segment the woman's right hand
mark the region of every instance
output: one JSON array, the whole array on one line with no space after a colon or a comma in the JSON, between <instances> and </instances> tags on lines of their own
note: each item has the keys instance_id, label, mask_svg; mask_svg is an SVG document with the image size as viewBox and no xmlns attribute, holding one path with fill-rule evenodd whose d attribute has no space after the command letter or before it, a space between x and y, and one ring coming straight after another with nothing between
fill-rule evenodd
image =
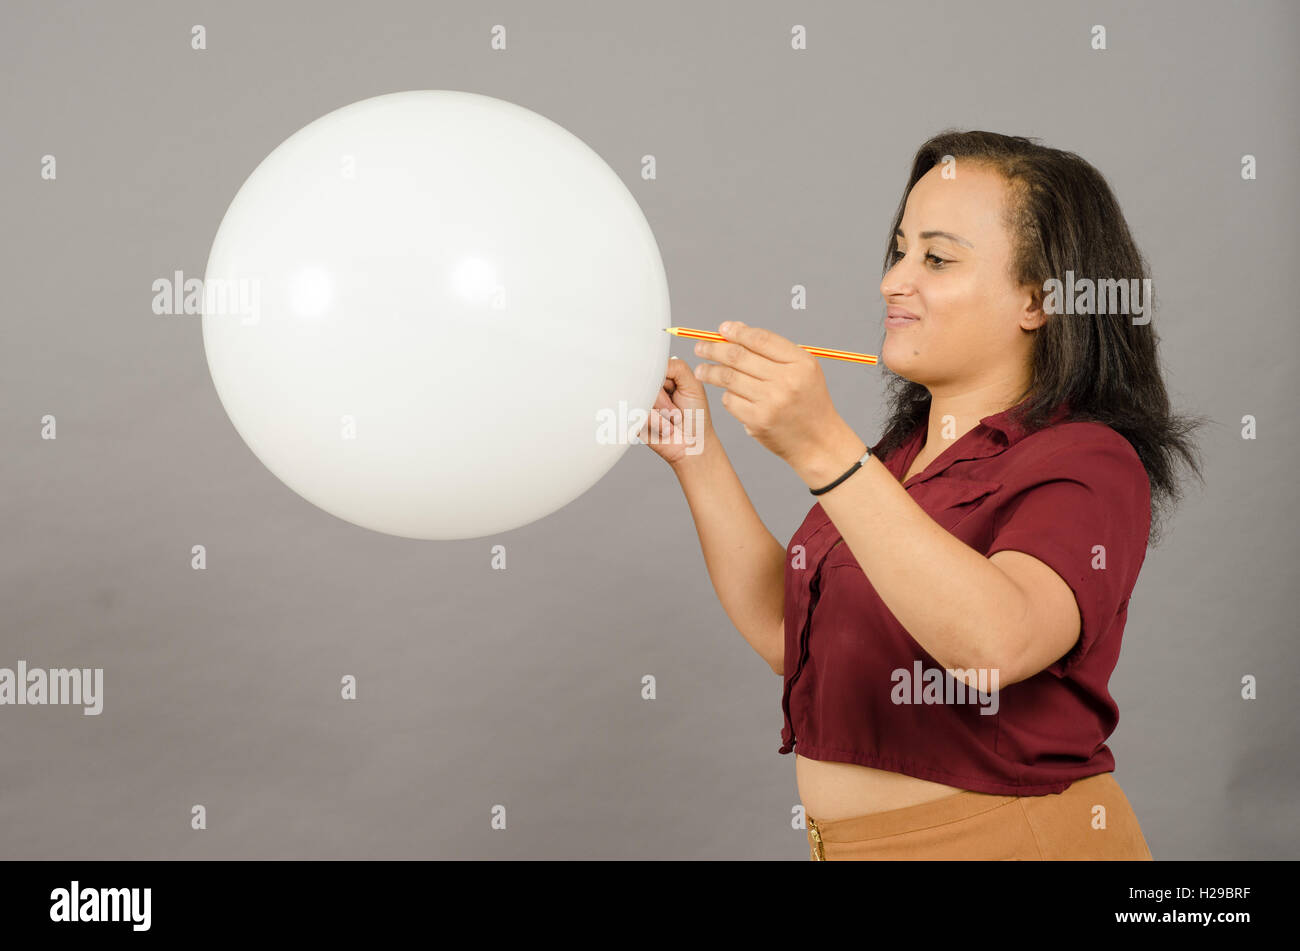
<instances>
[{"instance_id":1,"label":"woman's right hand","mask_svg":"<svg viewBox=\"0 0 1300 951\"><path fill-rule=\"evenodd\" d=\"M658 430L651 430L653 419L648 419L638 437L675 469L708 451L714 436L704 384L694 374L693 370L681 359L672 356L669 361L663 386L651 411L652 417L658 416ZM674 419L668 418L665 413L673 413Z\"/></svg>"}]
</instances>

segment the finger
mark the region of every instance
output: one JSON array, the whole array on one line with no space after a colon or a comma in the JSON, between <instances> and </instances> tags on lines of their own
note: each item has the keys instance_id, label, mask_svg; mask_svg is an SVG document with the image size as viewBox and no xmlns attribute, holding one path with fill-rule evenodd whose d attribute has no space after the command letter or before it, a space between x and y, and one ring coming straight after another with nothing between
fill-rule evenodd
<instances>
[{"instance_id":1,"label":"finger","mask_svg":"<svg viewBox=\"0 0 1300 951\"><path fill-rule=\"evenodd\" d=\"M767 380L774 378L772 361L748 349L737 342L725 342L697 341L695 348L696 354L715 363L732 367L756 379Z\"/></svg>"},{"instance_id":2,"label":"finger","mask_svg":"<svg viewBox=\"0 0 1300 951\"><path fill-rule=\"evenodd\" d=\"M746 434L753 435L747 422L755 418L754 414L757 409L757 404L728 390L722 394L721 401L723 407L745 426Z\"/></svg>"},{"instance_id":3,"label":"finger","mask_svg":"<svg viewBox=\"0 0 1300 951\"><path fill-rule=\"evenodd\" d=\"M659 399L657 399L649 415L660 418L660 425L666 427L670 432L676 418L679 422L683 417L683 410L675 405L672 401L661 393Z\"/></svg>"},{"instance_id":4,"label":"finger","mask_svg":"<svg viewBox=\"0 0 1300 951\"><path fill-rule=\"evenodd\" d=\"M688 396L703 396L703 390L688 364L680 358L674 357L669 360L664 388L671 394L681 391Z\"/></svg>"},{"instance_id":5,"label":"finger","mask_svg":"<svg viewBox=\"0 0 1300 951\"><path fill-rule=\"evenodd\" d=\"M667 412L656 409L649 414L646 427L652 437L661 440L671 440L675 429L671 419Z\"/></svg>"},{"instance_id":6,"label":"finger","mask_svg":"<svg viewBox=\"0 0 1300 951\"><path fill-rule=\"evenodd\" d=\"M672 415L675 411L680 416L681 411L677 409L668 397L661 391L654 404L646 415L646 420L640 430L640 436L644 442L647 432L652 435L663 434L671 434L673 428Z\"/></svg>"},{"instance_id":7,"label":"finger","mask_svg":"<svg viewBox=\"0 0 1300 951\"><path fill-rule=\"evenodd\" d=\"M702 382L719 386L749 401L758 401L762 394L765 383L732 367L713 364L701 364L696 369L696 375Z\"/></svg>"},{"instance_id":8,"label":"finger","mask_svg":"<svg viewBox=\"0 0 1300 951\"><path fill-rule=\"evenodd\" d=\"M658 394L652 408L655 413L676 413L680 416L684 411L683 407L679 406L675 401L665 385Z\"/></svg>"},{"instance_id":9,"label":"finger","mask_svg":"<svg viewBox=\"0 0 1300 951\"><path fill-rule=\"evenodd\" d=\"M718 331L730 341L733 341L760 356L772 361L782 363L790 363L803 358L808 353L790 340L764 328L750 327L738 321L729 321L729 332Z\"/></svg>"}]
</instances>

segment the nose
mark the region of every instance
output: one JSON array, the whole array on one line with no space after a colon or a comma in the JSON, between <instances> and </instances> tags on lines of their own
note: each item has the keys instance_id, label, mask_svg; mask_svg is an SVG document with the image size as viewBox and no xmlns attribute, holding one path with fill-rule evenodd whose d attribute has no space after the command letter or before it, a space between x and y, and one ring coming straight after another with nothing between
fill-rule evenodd
<instances>
[{"instance_id":1,"label":"nose","mask_svg":"<svg viewBox=\"0 0 1300 951\"><path fill-rule=\"evenodd\" d=\"M911 267L905 257L896 262L891 268L887 270L880 284L880 294L887 300L892 297L905 296L915 290Z\"/></svg>"}]
</instances>

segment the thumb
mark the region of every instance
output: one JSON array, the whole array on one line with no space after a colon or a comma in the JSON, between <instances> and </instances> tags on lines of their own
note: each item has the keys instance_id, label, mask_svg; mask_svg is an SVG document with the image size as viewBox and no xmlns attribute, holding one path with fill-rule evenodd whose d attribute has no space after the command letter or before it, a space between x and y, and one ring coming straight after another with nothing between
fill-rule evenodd
<instances>
[{"instance_id":1,"label":"thumb","mask_svg":"<svg viewBox=\"0 0 1300 951\"><path fill-rule=\"evenodd\" d=\"M705 392L703 384L696 376L694 372L684 360L673 356L669 361L666 376L673 383L673 387L664 387L670 391L670 395L680 394L687 398L701 400L705 398Z\"/></svg>"}]
</instances>

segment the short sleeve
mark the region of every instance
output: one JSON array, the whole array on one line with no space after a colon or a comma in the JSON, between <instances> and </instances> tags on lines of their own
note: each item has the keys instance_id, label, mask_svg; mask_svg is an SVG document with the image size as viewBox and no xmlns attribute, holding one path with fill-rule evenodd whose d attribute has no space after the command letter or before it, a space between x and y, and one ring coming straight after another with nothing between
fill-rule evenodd
<instances>
[{"instance_id":1,"label":"short sleeve","mask_svg":"<svg viewBox=\"0 0 1300 951\"><path fill-rule=\"evenodd\" d=\"M1110 630L1120 609L1127 605L1145 556L1150 524L1150 496L1148 479L1137 453L1123 436L1097 422L1061 427L1069 432L1056 435L1052 448L1027 461L1013 482L1013 491L995 515L989 555L1004 550L1017 550L1038 559L1054 570L1072 589L1080 612L1081 634L1069 653L1045 668L1059 677L1071 671Z\"/></svg>"}]
</instances>

